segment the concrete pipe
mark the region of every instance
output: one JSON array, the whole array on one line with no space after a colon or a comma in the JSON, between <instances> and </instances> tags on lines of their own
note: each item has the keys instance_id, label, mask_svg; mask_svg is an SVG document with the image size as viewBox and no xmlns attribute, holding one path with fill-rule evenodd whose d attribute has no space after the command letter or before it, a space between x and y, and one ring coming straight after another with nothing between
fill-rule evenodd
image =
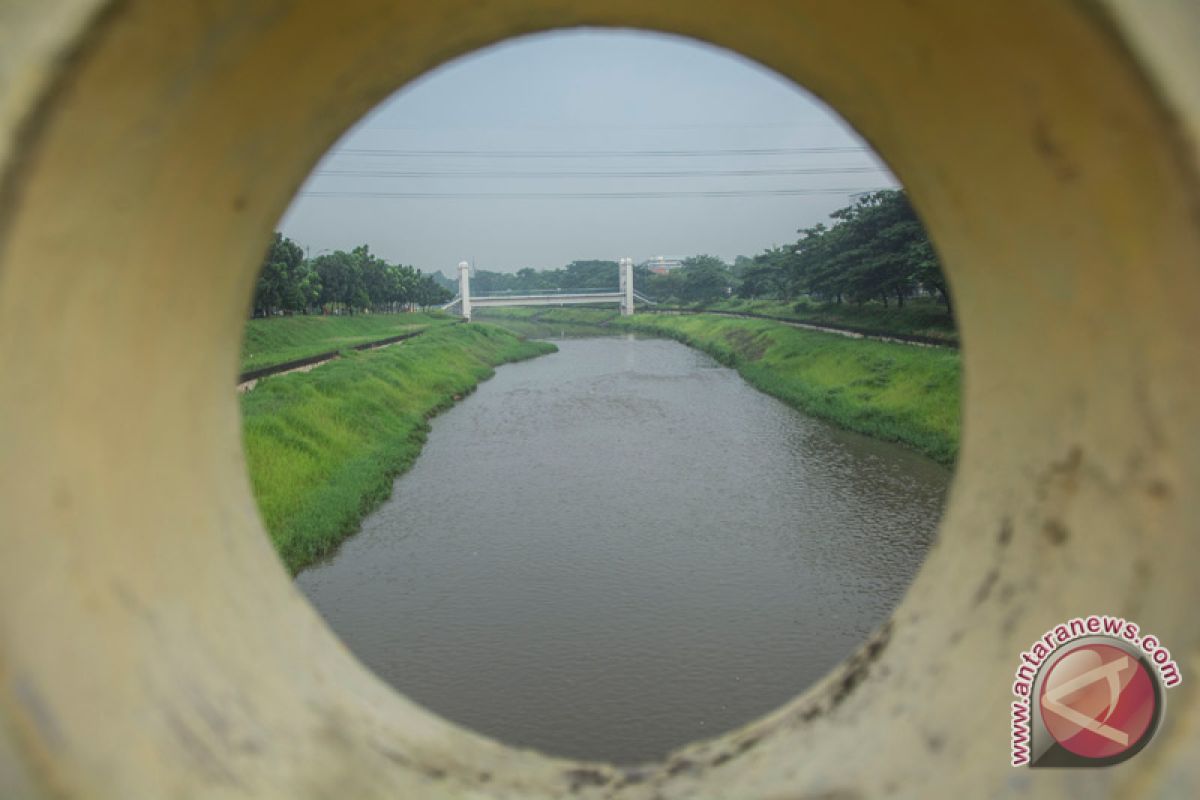
<instances>
[{"instance_id":1,"label":"concrete pipe","mask_svg":"<svg viewBox=\"0 0 1200 800\"><path fill-rule=\"evenodd\" d=\"M0 797L839 798L877 797L1193 797L1200 793L1200 713L1193 679L1172 690L1163 727L1151 748L1121 766L1100 770L1013 770L1008 763L1009 690L1017 654L1055 621L1095 611L1127 616L1160 634L1189 678L1198 674L1200 584L1195 565L1200 524L1200 318L1192 304L1200 296L1199 11L1188 2L1006 0L839 3L777 0L447 0L433 4L398 0L210 0L201 4L137 0L3 0L0 4L0 757ZM640 770L570 762L506 747L440 720L386 687L348 654L290 583L263 533L245 474L233 386L247 301L272 227L312 166L342 131L395 89L448 59L518 34L576 25L627 26L691 36L744 53L817 93L864 133L908 187L949 269L964 341L964 435L958 473L936 548L891 622L826 680L772 715Z\"/></svg>"}]
</instances>

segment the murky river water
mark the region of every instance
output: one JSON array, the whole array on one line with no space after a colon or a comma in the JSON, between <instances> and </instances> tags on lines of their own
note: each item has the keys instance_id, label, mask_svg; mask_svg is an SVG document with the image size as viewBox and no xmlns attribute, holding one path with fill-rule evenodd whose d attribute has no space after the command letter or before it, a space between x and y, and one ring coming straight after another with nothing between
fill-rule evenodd
<instances>
[{"instance_id":1,"label":"murky river water","mask_svg":"<svg viewBox=\"0 0 1200 800\"><path fill-rule=\"evenodd\" d=\"M827 672L888 615L921 563L941 510L949 472L906 450L838 430L763 395L701 353L662 339L599 338L559 341L560 353L501 369L473 395L438 419L415 468L396 482L394 494L331 559L302 573L296 582L346 643L368 666L411 698L448 718L506 742L564 755L629 763L660 757L673 747L735 727L778 706Z\"/></svg>"}]
</instances>

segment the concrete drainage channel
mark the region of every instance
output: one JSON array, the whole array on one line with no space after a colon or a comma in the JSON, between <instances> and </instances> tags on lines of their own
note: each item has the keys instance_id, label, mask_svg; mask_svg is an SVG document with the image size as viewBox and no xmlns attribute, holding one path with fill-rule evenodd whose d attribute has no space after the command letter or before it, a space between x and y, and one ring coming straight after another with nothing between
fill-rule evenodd
<instances>
[{"instance_id":1,"label":"concrete drainage channel","mask_svg":"<svg viewBox=\"0 0 1200 800\"><path fill-rule=\"evenodd\" d=\"M1199 315L1180 298L1200 297L1200 95L1196 90L1200 12L1190 4L959 2L852 4L717 0L705 3L575 0L293 3L217 0L203 7L146 0L49 0L2 7L0 130L0 538L0 797L315 797L526 798L1193 797L1200 793L1200 718L1194 679L1175 688L1157 740L1133 761L1105 770L1015 770L1008 765L1009 693L1018 654L1058 621L1095 612L1131 617L1169 643L1185 676L1197 675L1200 525ZM741 52L810 88L848 118L906 185L944 259L958 310L964 357L963 443L953 492L933 554L888 625L815 688L763 719L635 770L564 761L506 747L436 718L383 685L348 654L294 589L263 534L240 457L238 399L227 389L260 256L274 223L321 154L376 102L445 60L522 33L582 25L625 26L690 35Z\"/></svg>"}]
</instances>

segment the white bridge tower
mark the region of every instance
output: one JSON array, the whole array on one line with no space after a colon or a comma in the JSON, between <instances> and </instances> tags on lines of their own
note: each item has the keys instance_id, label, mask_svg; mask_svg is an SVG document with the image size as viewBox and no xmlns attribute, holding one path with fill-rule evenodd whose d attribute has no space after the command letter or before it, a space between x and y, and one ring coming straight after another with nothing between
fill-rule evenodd
<instances>
[{"instance_id":1,"label":"white bridge tower","mask_svg":"<svg viewBox=\"0 0 1200 800\"><path fill-rule=\"evenodd\" d=\"M620 299L621 316L628 316L634 313L633 263L632 258L626 257L619 260L620 277L619 283L621 299Z\"/></svg>"},{"instance_id":2,"label":"white bridge tower","mask_svg":"<svg viewBox=\"0 0 1200 800\"><path fill-rule=\"evenodd\" d=\"M469 322L471 318L471 310L470 289L469 264L465 261L461 261L458 265L461 306L461 314L463 318Z\"/></svg>"},{"instance_id":3,"label":"white bridge tower","mask_svg":"<svg viewBox=\"0 0 1200 800\"><path fill-rule=\"evenodd\" d=\"M459 296L442 306L443 310L448 310L458 305L463 320L470 321L475 308L518 306L540 306L544 307L578 305L617 304L623 317L634 313L635 302L633 258L619 258L619 289L615 292L610 289L595 290L589 289L562 289L518 295L504 292L496 293L484 293L473 299L470 286L470 265L465 261L458 263L459 283Z\"/></svg>"}]
</instances>

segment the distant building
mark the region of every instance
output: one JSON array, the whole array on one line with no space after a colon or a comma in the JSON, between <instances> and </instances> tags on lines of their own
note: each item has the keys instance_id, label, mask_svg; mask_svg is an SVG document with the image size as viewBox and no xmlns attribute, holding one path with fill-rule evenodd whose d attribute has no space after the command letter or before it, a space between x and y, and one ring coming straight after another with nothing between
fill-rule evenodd
<instances>
[{"instance_id":1,"label":"distant building","mask_svg":"<svg viewBox=\"0 0 1200 800\"><path fill-rule=\"evenodd\" d=\"M647 269L652 273L660 275L668 274L672 270L683 266L683 260L676 257L658 256L649 259L638 265Z\"/></svg>"}]
</instances>

